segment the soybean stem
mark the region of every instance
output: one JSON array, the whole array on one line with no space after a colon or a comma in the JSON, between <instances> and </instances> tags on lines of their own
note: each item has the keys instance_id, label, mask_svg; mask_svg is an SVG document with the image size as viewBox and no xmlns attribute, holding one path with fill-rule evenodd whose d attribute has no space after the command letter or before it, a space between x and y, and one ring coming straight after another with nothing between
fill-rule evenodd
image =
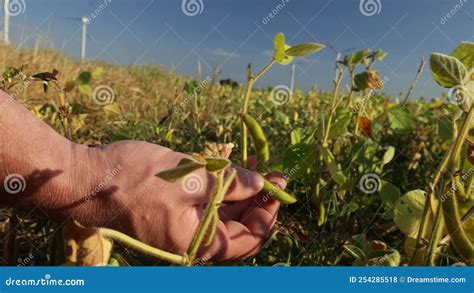
<instances>
[{"instance_id":1,"label":"soybean stem","mask_svg":"<svg viewBox=\"0 0 474 293\"><path fill-rule=\"evenodd\" d=\"M246 87L243 105L242 114L246 114L248 112L248 108L250 97L254 83L277 61L273 57L272 60L253 77L249 69L248 82ZM248 154L247 152L248 140L247 127L241 119L241 163L244 168L247 168L248 164L247 163Z\"/></svg>"},{"instance_id":2,"label":"soybean stem","mask_svg":"<svg viewBox=\"0 0 474 293\"><path fill-rule=\"evenodd\" d=\"M180 265L186 265L188 262L186 255L179 255L164 251L148 245L141 242L127 235L117 231L111 229L105 228L99 228L99 232L103 237L115 240L125 245L132 247L133 249L148 255L173 263Z\"/></svg>"},{"instance_id":3,"label":"soybean stem","mask_svg":"<svg viewBox=\"0 0 474 293\"><path fill-rule=\"evenodd\" d=\"M205 234L208 229L214 214L218 212L218 208L224 198L225 194L229 188L231 183L235 177L237 171L233 170L231 174L224 180L224 171L220 171L219 173L214 175L216 180L215 186L216 186L214 193L212 197L205 210L204 216L200 223L187 252L188 258L188 265L192 264L192 263L203 240ZM217 225L219 221L215 223Z\"/></svg>"}]
</instances>

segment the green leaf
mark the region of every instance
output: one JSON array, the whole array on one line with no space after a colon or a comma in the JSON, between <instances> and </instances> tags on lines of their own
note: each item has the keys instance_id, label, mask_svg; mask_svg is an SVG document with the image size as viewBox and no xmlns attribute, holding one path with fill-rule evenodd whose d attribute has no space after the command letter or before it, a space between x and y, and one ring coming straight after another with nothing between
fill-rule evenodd
<instances>
[{"instance_id":1,"label":"green leaf","mask_svg":"<svg viewBox=\"0 0 474 293\"><path fill-rule=\"evenodd\" d=\"M73 103L69 106L71 106L71 114L76 115L89 113L90 112L88 108L85 106L79 103Z\"/></svg>"},{"instance_id":2,"label":"green leaf","mask_svg":"<svg viewBox=\"0 0 474 293\"><path fill-rule=\"evenodd\" d=\"M286 149L283 155L283 169L286 174L293 179L298 178L305 175L307 171L308 167L311 167L316 159L314 145L310 144L302 143L298 143L291 146Z\"/></svg>"},{"instance_id":3,"label":"green leaf","mask_svg":"<svg viewBox=\"0 0 474 293\"><path fill-rule=\"evenodd\" d=\"M391 129L392 129L396 132L405 132L411 130L413 127L413 121L411 116L407 109L404 107L397 107L390 109L388 113L388 117Z\"/></svg>"},{"instance_id":4,"label":"green leaf","mask_svg":"<svg viewBox=\"0 0 474 293\"><path fill-rule=\"evenodd\" d=\"M92 78L92 76L91 72L85 71L79 74L77 81L79 85L85 85L89 84Z\"/></svg>"},{"instance_id":5,"label":"green leaf","mask_svg":"<svg viewBox=\"0 0 474 293\"><path fill-rule=\"evenodd\" d=\"M230 160L223 158L206 157L205 159L207 162L206 166L206 170L210 172L216 172L224 170L229 166L230 166L231 162Z\"/></svg>"},{"instance_id":6,"label":"green leaf","mask_svg":"<svg viewBox=\"0 0 474 293\"><path fill-rule=\"evenodd\" d=\"M376 251L372 251L369 255L368 265L375 266L399 266L400 264L401 258L400 253L396 250L378 250Z\"/></svg>"},{"instance_id":7,"label":"green leaf","mask_svg":"<svg viewBox=\"0 0 474 293\"><path fill-rule=\"evenodd\" d=\"M439 118L438 123L438 135L443 142L446 142L451 140L453 136L452 127L452 123L450 119L448 117L443 115Z\"/></svg>"},{"instance_id":8,"label":"green leaf","mask_svg":"<svg viewBox=\"0 0 474 293\"><path fill-rule=\"evenodd\" d=\"M85 95L90 97L90 95L91 97L93 92L92 89L89 85L85 84L82 84L78 85L78 87L79 91Z\"/></svg>"},{"instance_id":9,"label":"green leaf","mask_svg":"<svg viewBox=\"0 0 474 293\"><path fill-rule=\"evenodd\" d=\"M348 178L344 175L330 150L325 147L321 147L321 154L324 161L330 173L332 178L338 185L342 185L346 183L347 179Z\"/></svg>"},{"instance_id":10,"label":"green leaf","mask_svg":"<svg viewBox=\"0 0 474 293\"><path fill-rule=\"evenodd\" d=\"M382 61L388 54L388 53L381 50L377 50L374 55L374 56L377 60Z\"/></svg>"},{"instance_id":11,"label":"green leaf","mask_svg":"<svg viewBox=\"0 0 474 293\"><path fill-rule=\"evenodd\" d=\"M156 174L154 175L161 178L169 182L175 183L176 182L180 182L185 177L190 174L197 170L205 167L206 165L205 164L194 161L185 158L186 162L186 163L182 164L178 164L178 166L172 169L163 171Z\"/></svg>"},{"instance_id":12,"label":"green leaf","mask_svg":"<svg viewBox=\"0 0 474 293\"><path fill-rule=\"evenodd\" d=\"M326 47L325 45L316 43L301 43L303 44L299 44L289 47L291 48L286 49L286 54L290 56L297 57L302 57L310 55Z\"/></svg>"},{"instance_id":13,"label":"green leaf","mask_svg":"<svg viewBox=\"0 0 474 293\"><path fill-rule=\"evenodd\" d=\"M343 245L344 250L352 256L357 260L365 260L366 258L366 256L363 250L362 251L359 247L352 245Z\"/></svg>"},{"instance_id":14,"label":"green leaf","mask_svg":"<svg viewBox=\"0 0 474 293\"><path fill-rule=\"evenodd\" d=\"M393 146L389 146L383 156L383 162L382 160L383 165L385 165L392 161L395 155L395 148Z\"/></svg>"},{"instance_id":15,"label":"green leaf","mask_svg":"<svg viewBox=\"0 0 474 293\"><path fill-rule=\"evenodd\" d=\"M283 33L278 33L274 38L274 57L279 63L283 62L286 55L285 50L285 37Z\"/></svg>"},{"instance_id":16,"label":"green leaf","mask_svg":"<svg viewBox=\"0 0 474 293\"><path fill-rule=\"evenodd\" d=\"M397 226L406 236L416 238L419 230L420 225L424 207L426 198L425 192L422 190L414 190L407 193L402 196L399 203L395 206L394 213L394 221Z\"/></svg>"},{"instance_id":17,"label":"green leaf","mask_svg":"<svg viewBox=\"0 0 474 293\"><path fill-rule=\"evenodd\" d=\"M379 192L380 195L383 203L384 203L386 213L384 214L384 218L387 219L392 219L394 215L394 209L399 200L400 200L401 194L400 190L394 185L392 183L382 180L381 181L381 186Z\"/></svg>"},{"instance_id":18,"label":"green leaf","mask_svg":"<svg viewBox=\"0 0 474 293\"><path fill-rule=\"evenodd\" d=\"M336 114L334 118L332 124L331 129L330 129L328 138L331 139L337 138L347 133L347 128L351 122L351 114L347 109L339 108L337 109L336 110Z\"/></svg>"},{"instance_id":19,"label":"green leaf","mask_svg":"<svg viewBox=\"0 0 474 293\"><path fill-rule=\"evenodd\" d=\"M455 57L465 65L465 67L469 69L474 67L474 43L470 42L462 42L451 54L451 56Z\"/></svg>"},{"instance_id":20,"label":"green leaf","mask_svg":"<svg viewBox=\"0 0 474 293\"><path fill-rule=\"evenodd\" d=\"M463 63L454 57L438 53L432 53L430 59L430 65L433 77L437 83L446 88L451 88L463 84L468 76L467 70Z\"/></svg>"},{"instance_id":21,"label":"green leaf","mask_svg":"<svg viewBox=\"0 0 474 293\"><path fill-rule=\"evenodd\" d=\"M121 115L122 113L118 104L119 103L112 103L103 106L103 111L104 111L106 115Z\"/></svg>"},{"instance_id":22,"label":"green leaf","mask_svg":"<svg viewBox=\"0 0 474 293\"><path fill-rule=\"evenodd\" d=\"M369 55L370 51L370 49L366 49L354 53L349 57L347 63L349 64L347 65L354 66L363 63L364 59Z\"/></svg>"},{"instance_id":23,"label":"green leaf","mask_svg":"<svg viewBox=\"0 0 474 293\"><path fill-rule=\"evenodd\" d=\"M370 250L370 247L365 234L356 234L356 235L351 236L353 245L356 246L365 252Z\"/></svg>"},{"instance_id":24,"label":"green leaf","mask_svg":"<svg viewBox=\"0 0 474 293\"><path fill-rule=\"evenodd\" d=\"M63 91L67 93L68 92L72 91L75 87L76 85L76 81L71 81L67 82L63 89Z\"/></svg>"},{"instance_id":25,"label":"green leaf","mask_svg":"<svg viewBox=\"0 0 474 293\"><path fill-rule=\"evenodd\" d=\"M103 71L103 68L102 67L98 67L94 69L91 75L92 75L92 78L96 79L100 77Z\"/></svg>"},{"instance_id":26,"label":"green leaf","mask_svg":"<svg viewBox=\"0 0 474 293\"><path fill-rule=\"evenodd\" d=\"M294 59L294 57L290 56L285 53L285 55L282 61L279 61L279 64L283 65L287 65L291 63ZM290 46L285 44L285 49L291 48L290 47Z\"/></svg>"},{"instance_id":27,"label":"green leaf","mask_svg":"<svg viewBox=\"0 0 474 293\"><path fill-rule=\"evenodd\" d=\"M357 91L363 91L369 88L369 80L368 73L366 72L361 72L363 73L356 74L354 77L354 90Z\"/></svg>"},{"instance_id":28,"label":"green leaf","mask_svg":"<svg viewBox=\"0 0 474 293\"><path fill-rule=\"evenodd\" d=\"M291 144L294 145L300 142L301 142L302 138L301 131L299 128L297 129L292 130L290 134Z\"/></svg>"},{"instance_id":29,"label":"green leaf","mask_svg":"<svg viewBox=\"0 0 474 293\"><path fill-rule=\"evenodd\" d=\"M199 85L198 81L194 80L191 81L187 82L186 82L184 86L184 89L188 95L196 94L196 95L200 94L200 91L197 91L198 87L199 89Z\"/></svg>"}]
</instances>

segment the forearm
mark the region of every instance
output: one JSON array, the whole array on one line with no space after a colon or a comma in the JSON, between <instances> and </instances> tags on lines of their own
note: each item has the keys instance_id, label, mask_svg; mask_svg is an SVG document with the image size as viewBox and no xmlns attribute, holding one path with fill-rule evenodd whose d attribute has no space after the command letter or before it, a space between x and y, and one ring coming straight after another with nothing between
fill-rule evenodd
<instances>
[{"instance_id":1,"label":"forearm","mask_svg":"<svg viewBox=\"0 0 474 293\"><path fill-rule=\"evenodd\" d=\"M20 104L3 92L0 92L0 175L2 186L0 196L0 203L26 209L38 207L46 213L51 213L67 205L72 199L64 195L71 194L71 185L78 180L77 176L81 176L77 168L81 168L79 155L87 153L86 147L71 142L59 134Z\"/></svg>"}]
</instances>

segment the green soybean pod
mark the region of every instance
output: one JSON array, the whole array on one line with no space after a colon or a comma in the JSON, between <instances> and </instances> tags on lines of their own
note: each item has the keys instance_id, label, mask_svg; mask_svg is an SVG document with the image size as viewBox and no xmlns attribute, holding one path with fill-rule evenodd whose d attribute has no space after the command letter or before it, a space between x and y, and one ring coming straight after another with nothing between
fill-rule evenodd
<instances>
[{"instance_id":1,"label":"green soybean pod","mask_svg":"<svg viewBox=\"0 0 474 293\"><path fill-rule=\"evenodd\" d=\"M252 137L257 157L257 161L256 170L259 172L264 172L266 163L269 161L270 156L269 145L264 133L261 127L257 121L251 115L247 114L243 114L242 119L249 131Z\"/></svg>"},{"instance_id":2,"label":"green soybean pod","mask_svg":"<svg viewBox=\"0 0 474 293\"><path fill-rule=\"evenodd\" d=\"M284 191L280 189L266 179L264 179L264 183L263 190L265 192L270 196L280 201L281 203L286 204L291 204L297 202L296 198Z\"/></svg>"}]
</instances>

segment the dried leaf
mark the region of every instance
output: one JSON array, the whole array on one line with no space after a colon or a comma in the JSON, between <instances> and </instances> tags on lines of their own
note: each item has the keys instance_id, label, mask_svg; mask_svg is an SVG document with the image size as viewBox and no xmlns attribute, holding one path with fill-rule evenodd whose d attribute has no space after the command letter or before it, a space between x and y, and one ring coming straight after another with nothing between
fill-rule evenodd
<instances>
[{"instance_id":1,"label":"dried leaf","mask_svg":"<svg viewBox=\"0 0 474 293\"><path fill-rule=\"evenodd\" d=\"M372 122L368 117L364 116L360 116L358 122L359 129L362 135L363 135L372 139L373 139L372 126Z\"/></svg>"},{"instance_id":2,"label":"dried leaf","mask_svg":"<svg viewBox=\"0 0 474 293\"><path fill-rule=\"evenodd\" d=\"M469 144L467 148L467 152L466 156L471 165L474 165L474 145Z\"/></svg>"},{"instance_id":3,"label":"dried leaf","mask_svg":"<svg viewBox=\"0 0 474 293\"><path fill-rule=\"evenodd\" d=\"M210 143L208 142L205 143L205 148L201 154L206 157L214 157L229 158L229 157L232 152L232 151L235 146L233 143L222 144L213 142Z\"/></svg>"},{"instance_id":4,"label":"dried leaf","mask_svg":"<svg viewBox=\"0 0 474 293\"><path fill-rule=\"evenodd\" d=\"M73 263L79 266L103 266L107 265L111 253L112 245L112 241L103 237L100 233L98 229L92 228L87 228L81 225L76 221L69 221L63 228L65 254L66 262Z\"/></svg>"},{"instance_id":5,"label":"dried leaf","mask_svg":"<svg viewBox=\"0 0 474 293\"><path fill-rule=\"evenodd\" d=\"M369 70L368 72L367 70L368 83L368 87L372 89L376 89L379 90L383 88L383 83L378 72L374 70Z\"/></svg>"},{"instance_id":6,"label":"dried leaf","mask_svg":"<svg viewBox=\"0 0 474 293\"><path fill-rule=\"evenodd\" d=\"M372 250L379 251L383 251L387 250L387 246L384 242L377 240L373 240L370 244Z\"/></svg>"}]
</instances>

